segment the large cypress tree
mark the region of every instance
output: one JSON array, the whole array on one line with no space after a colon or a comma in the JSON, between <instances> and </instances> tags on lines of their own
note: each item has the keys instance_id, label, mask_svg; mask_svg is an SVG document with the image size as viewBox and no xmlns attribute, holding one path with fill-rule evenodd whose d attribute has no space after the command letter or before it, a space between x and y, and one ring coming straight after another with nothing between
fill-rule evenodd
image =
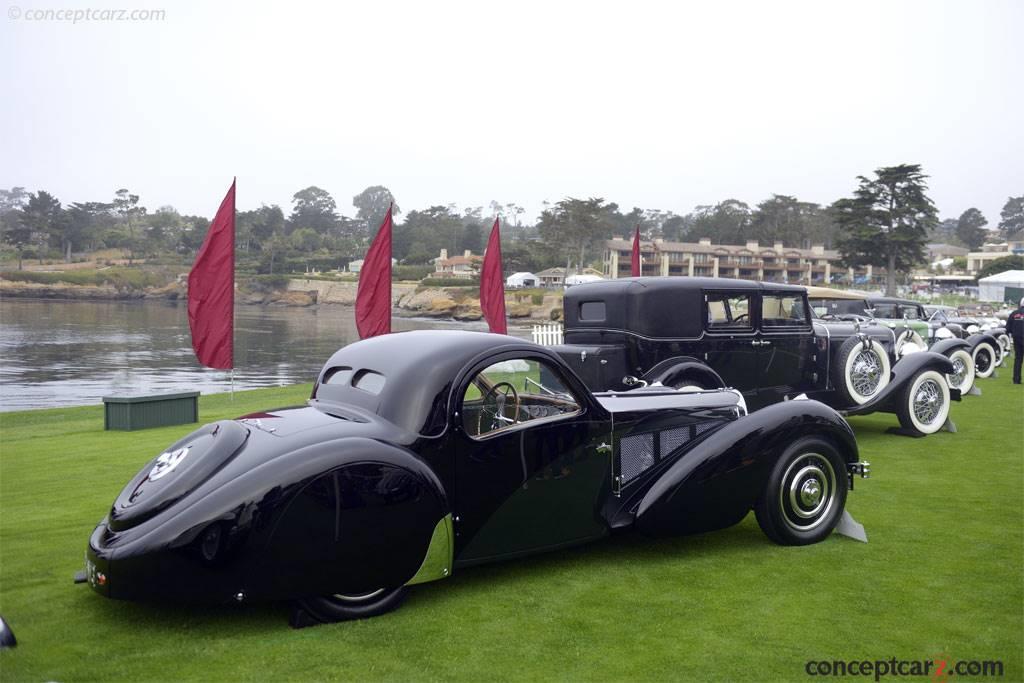
<instances>
[{"instance_id":1,"label":"large cypress tree","mask_svg":"<svg viewBox=\"0 0 1024 683\"><path fill-rule=\"evenodd\" d=\"M880 168L875 171L875 179L858 176L859 186L852 197L838 200L832 207L841 230L837 246L845 263L851 267L869 265L886 268L886 294L892 296L896 294L896 276L898 272L908 272L924 260L928 230L937 224L937 211L931 199L926 195L927 187L920 165L903 165Z\"/></svg>"}]
</instances>

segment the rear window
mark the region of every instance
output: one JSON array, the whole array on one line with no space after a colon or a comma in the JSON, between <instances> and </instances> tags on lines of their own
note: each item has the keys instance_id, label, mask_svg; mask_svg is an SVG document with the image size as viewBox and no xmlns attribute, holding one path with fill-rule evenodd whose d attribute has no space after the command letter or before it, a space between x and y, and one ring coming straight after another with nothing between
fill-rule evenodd
<instances>
[{"instance_id":1,"label":"rear window","mask_svg":"<svg viewBox=\"0 0 1024 683\"><path fill-rule=\"evenodd\" d=\"M385 384L385 378L382 374L369 370L360 370L354 377L352 381L352 386L372 394L379 394Z\"/></svg>"},{"instance_id":2,"label":"rear window","mask_svg":"<svg viewBox=\"0 0 1024 683\"><path fill-rule=\"evenodd\" d=\"M353 373L352 367L335 367L327 371L322 382L324 384L339 385L348 384Z\"/></svg>"},{"instance_id":3,"label":"rear window","mask_svg":"<svg viewBox=\"0 0 1024 683\"><path fill-rule=\"evenodd\" d=\"M606 317L606 306L604 301L588 301L580 303L579 314L580 321L604 321Z\"/></svg>"},{"instance_id":4,"label":"rear window","mask_svg":"<svg viewBox=\"0 0 1024 683\"><path fill-rule=\"evenodd\" d=\"M766 328L791 327L805 326L807 322L806 310L801 296L774 294L765 294L762 299L762 326Z\"/></svg>"}]
</instances>

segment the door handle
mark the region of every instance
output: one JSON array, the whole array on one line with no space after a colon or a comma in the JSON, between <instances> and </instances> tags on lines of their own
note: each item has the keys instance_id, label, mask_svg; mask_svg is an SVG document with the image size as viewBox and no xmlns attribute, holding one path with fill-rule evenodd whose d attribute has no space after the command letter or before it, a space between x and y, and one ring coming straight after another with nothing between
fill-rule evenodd
<instances>
[{"instance_id":1,"label":"door handle","mask_svg":"<svg viewBox=\"0 0 1024 683\"><path fill-rule=\"evenodd\" d=\"M753 340L750 344L752 346L761 346L761 342L757 340Z\"/></svg>"},{"instance_id":2,"label":"door handle","mask_svg":"<svg viewBox=\"0 0 1024 683\"><path fill-rule=\"evenodd\" d=\"M768 340L765 340L761 342L762 347L763 346L769 346L773 343L772 342Z\"/></svg>"}]
</instances>

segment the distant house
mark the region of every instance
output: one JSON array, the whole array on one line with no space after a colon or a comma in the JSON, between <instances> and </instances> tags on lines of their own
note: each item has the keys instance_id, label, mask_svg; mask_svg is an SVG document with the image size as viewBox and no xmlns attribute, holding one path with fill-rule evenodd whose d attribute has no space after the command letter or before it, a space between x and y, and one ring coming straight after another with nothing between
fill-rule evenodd
<instances>
[{"instance_id":1,"label":"distant house","mask_svg":"<svg viewBox=\"0 0 1024 683\"><path fill-rule=\"evenodd\" d=\"M958 257L966 257L970 249L942 243L930 243L925 245L929 262L935 262Z\"/></svg>"},{"instance_id":2,"label":"distant house","mask_svg":"<svg viewBox=\"0 0 1024 683\"><path fill-rule=\"evenodd\" d=\"M528 272L518 272L509 276L506 280L506 287L515 288L532 287L536 287L539 281L538 277L532 273Z\"/></svg>"},{"instance_id":3,"label":"distant house","mask_svg":"<svg viewBox=\"0 0 1024 683\"><path fill-rule=\"evenodd\" d=\"M540 271L537 275L541 286L546 287L562 287L564 283L566 269L557 267L555 268L550 268Z\"/></svg>"},{"instance_id":4,"label":"distant house","mask_svg":"<svg viewBox=\"0 0 1024 683\"><path fill-rule=\"evenodd\" d=\"M474 255L467 249L462 256L449 257L447 249L442 249L439 257L433 259L435 266L435 272L431 277L438 278L463 278L468 279L478 275L483 260L482 256Z\"/></svg>"}]
</instances>

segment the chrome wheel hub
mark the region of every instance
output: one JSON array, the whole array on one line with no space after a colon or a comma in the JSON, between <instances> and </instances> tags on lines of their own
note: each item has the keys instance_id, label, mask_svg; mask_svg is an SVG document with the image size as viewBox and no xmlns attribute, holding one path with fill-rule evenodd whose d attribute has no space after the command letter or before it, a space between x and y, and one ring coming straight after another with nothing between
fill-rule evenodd
<instances>
[{"instance_id":1,"label":"chrome wheel hub","mask_svg":"<svg viewBox=\"0 0 1024 683\"><path fill-rule=\"evenodd\" d=\"M881 379L881 368L876 354L869 350L861 350L854 359L851 374L851 379L855 391L862 396L869 396L877 390Z\"/></svg>"},{"instance_id":2,"label":"chrome wheel hub","mask_svg":"<svg viewBox=\"0 0 1024 683\"><path fill-rule=\"evenodd\" d=\"M966 374L966 363L959 357L952 360L954 371L949 377L949 384L954 388L959 388L963 382Z\"/></svg>"},{"instance_id":3,"label":"chrome wheel hub","mask_svg":"<svg viewBox=\"0 0 1024 683\"><path fill-rule=\"evenodd\" d=\"M789 526L799 531L809 531L821 525L828 518L835 501L837 486L837 480L835 472L827 458L817 453L808 453L800 456L793 461L786 470L781 483L779 501L783 518Z\"/></svg>"},{"instance_id":4,"label":"chrome wheel hub","mask_svg":"<svg viewBox=\"0 0 1024 683\"><path fill-rule=\"evenodd\" d=\"M915 417L921 424L927 425L932 423L940 413L942 406L942 396L940 387L934 380L928 379L921 383L914 396L913 403L913 409Z\"/></svg>"}]
</instances>

